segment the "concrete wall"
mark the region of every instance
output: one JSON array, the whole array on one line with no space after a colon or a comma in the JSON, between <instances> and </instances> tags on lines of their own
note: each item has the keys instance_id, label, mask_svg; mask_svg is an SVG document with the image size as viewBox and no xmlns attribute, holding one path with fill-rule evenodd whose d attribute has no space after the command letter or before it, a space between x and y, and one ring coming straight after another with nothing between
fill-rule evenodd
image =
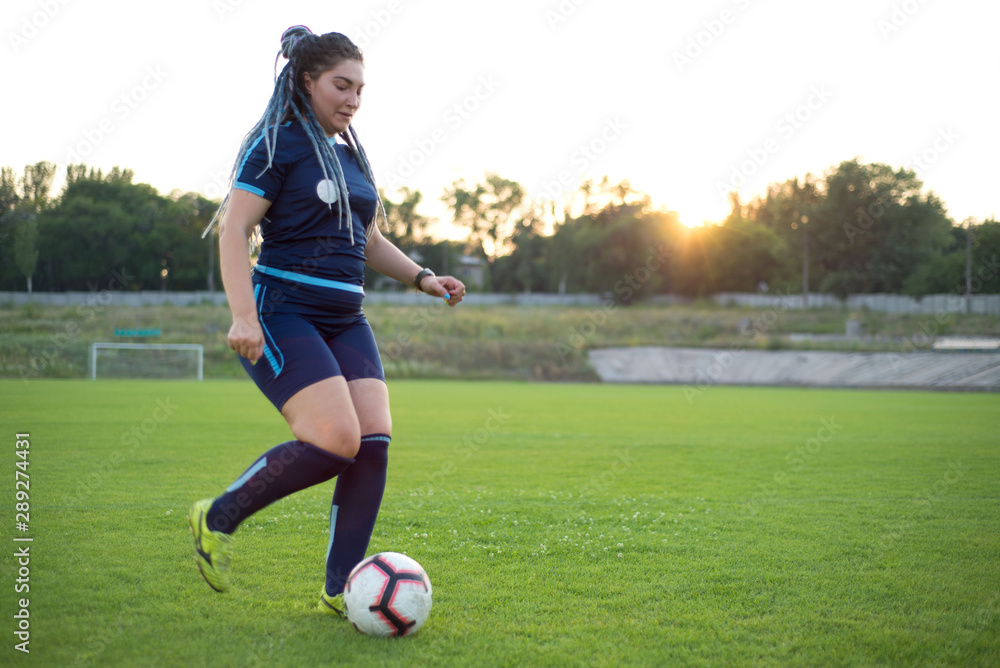
<instances>
[{"instance_id":1,"label":"concrete wall","mask_svg":"<svg viewBox=\"0 0 1000 668\"><path fill-rule=\"evenodd\" d=\"M929 388L946 390L1000 391L1000 353L917 352L905 353L859 353L812 351L771 351L751 349L706 349L645 346L641 347L596 349L588 352L589 360L603 383L656 383L685 385L696 395L715 385L899 388Z\"/></svg>"}]
</instances>

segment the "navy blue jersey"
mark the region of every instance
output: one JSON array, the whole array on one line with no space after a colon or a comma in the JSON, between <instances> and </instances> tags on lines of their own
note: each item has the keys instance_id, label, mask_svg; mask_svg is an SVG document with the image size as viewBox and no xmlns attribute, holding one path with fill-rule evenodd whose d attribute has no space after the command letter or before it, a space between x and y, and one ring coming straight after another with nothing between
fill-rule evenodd
<instances>
[{"instance_id":1,"label":"navy blue jersey","mask_svg":"<svg viewBox=\"0 0 1000 668\"><path fill-rule=\"evenodd\" d=\"M271 167L267 168L267 152L263 134L255 142L236 174L234 187L254 193L273 202L261 223L262 241L259 263L264 269L283 274L287 272L323 281L335 281L357 286L364 285L365 225L374 218L378 197L373 187L365 178L353 151L345 144L334 144L349 193L349 210L353 225L353 245L347 217L348 206L344 206L343 223L338 220L338 191L334 182L325 179L315 149L299 123L294 121L279 127Z\"/></svg>"}]
</instances>

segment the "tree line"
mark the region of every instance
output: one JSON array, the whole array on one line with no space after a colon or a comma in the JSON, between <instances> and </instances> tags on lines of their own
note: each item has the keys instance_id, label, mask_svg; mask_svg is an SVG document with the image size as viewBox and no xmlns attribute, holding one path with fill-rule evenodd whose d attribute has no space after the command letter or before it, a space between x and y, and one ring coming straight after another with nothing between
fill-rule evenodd
<instances>
[{"instance_id":1,"label":"tree line","mask_svg":"<svg viewBox=\"0 0 1000 668\"><path fill-rule=\"evenodd\" d=\"M124 290L204 290L213 279L220 286L217 270L209 271L214 261L210 241L199 237L219 205L193 192L163 197L151 185L134 183L131 170L115 168L108 173L81 165L68 166L62 192L55 196L51 193L56 171L54 164L42 162L26 167L20 176L10 167L0 168L0 290L89 291L104 289L113 272L126 278Z\"/></svg>"},{"instance_id":2,"label":"tree line","mask_svg":"<svg viewBox=\"0 0 1000 668\"><path fill-rule=\"evenodd\" d=\"M484 266L482 290L495 292L602 293L624 304L659 292L698 297L725 291L811 291L841 295L879 292L913 294L964 292L967 280L974 293L1000 293L1000 224L995 220L953 222L939 199L926 189L913 171L849 160L816 175L770 184L765 193L744 203L731 194L731 211L722 223L688 228L675 212L652 206L649 197L632 189L628 182L586 181L563 202L532 200L519 183L489 172L476 184L457 179L440 195L455 223L468 231L462 242L437 239L430 232L434 221L418 212L423 193L403 187L392 198L383 193L388 222L384 234L420 262L456 274L464 259L475 258ZM131 170L115 168L108 173L81 165L69 165L61 193L52 194L56 166L42 161L19 172L7 166L0 169L0 290L84 291L101 289L114 270L127 278L126 290L221 290L215 239L200 236L219 205L199 194L176 192L163 196L148 184L134 183ZM366 280L379 286L374 272Z\"/></svg>"}]
</instances>

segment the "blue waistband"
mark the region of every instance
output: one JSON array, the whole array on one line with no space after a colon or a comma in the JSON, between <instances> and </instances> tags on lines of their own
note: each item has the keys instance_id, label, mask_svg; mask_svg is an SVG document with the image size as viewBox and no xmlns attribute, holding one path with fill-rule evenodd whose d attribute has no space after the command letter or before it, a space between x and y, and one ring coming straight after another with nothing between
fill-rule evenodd
<instances>
[{"instance_id":1,"label":"blue waistband","mask_svg":"<svg viewBox=\"0 0 1000 668\"><path fill-rule=\"evenodd\" d=\"M303 283L310 285L343 290L361 294L365 294L362 286L342 282L328 279L324 279L294 272L270 268L264 266L258 263L253 270L265 275L280 278L285 280Z\"/></svg>"}]
</instances>

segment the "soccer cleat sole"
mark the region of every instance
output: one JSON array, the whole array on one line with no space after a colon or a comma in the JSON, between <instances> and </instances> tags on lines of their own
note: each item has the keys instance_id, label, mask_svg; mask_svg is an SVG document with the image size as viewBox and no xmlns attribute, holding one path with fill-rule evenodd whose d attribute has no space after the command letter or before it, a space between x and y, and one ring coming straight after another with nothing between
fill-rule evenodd
<instances>
[{"instance_id":1,"label":"soccer cleat sole","mask_svg":"<svg viewBox=\"0 0 1000 668\"><path fill-rule=\"evenodd\" d=\"M321 592L320 601L318 607L320 611L328 615L335 616L339 618L346 618L346 607L342 609L335 606L329 601L338 599L342 606L343 604L343 597L342 595L335 597L327 597L324 588Z\"/></svg>"}]
</instances>

